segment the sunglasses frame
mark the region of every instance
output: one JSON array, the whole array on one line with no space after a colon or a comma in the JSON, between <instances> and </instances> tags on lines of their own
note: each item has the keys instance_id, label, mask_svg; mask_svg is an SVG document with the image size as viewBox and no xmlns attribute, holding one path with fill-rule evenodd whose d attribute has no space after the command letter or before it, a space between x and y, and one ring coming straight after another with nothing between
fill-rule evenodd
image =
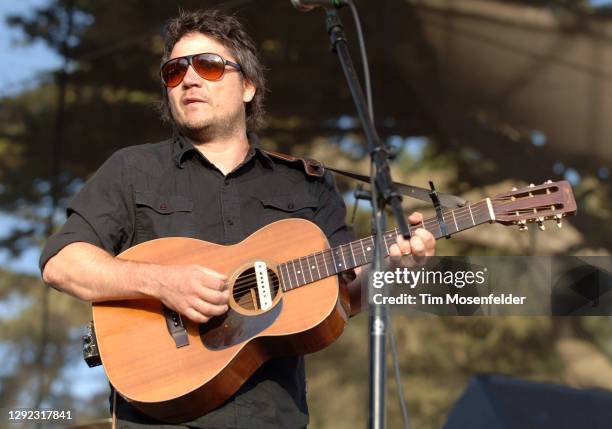
<instances>
[{"instance_id":1,"label":"sunglasses frame","mask_svg":"<svg viewBox=\"0 0 612 429\"><path fill-rule=\"evenodd\" d=\"M241 72L242 72L242 67L237 63L227 60L220 55L216 53L205 52L195 54L178 57L170 59L163 63L160 69L160 77L163 83L166 87L173 88L179 86L182 82L187 72L190 65L196 73L203 79L210 81L218 81L222 79L225 73L225 67L229 66ZM216 79L209 79L201 75L193 65L193 58L201 55L207 55L214 56L220 58L223 64L223 70L220 76ZM165 66L171 62L181 60L186 59L188 63L187 68L180 81L176 85L172 86L168 85L165 80L163 76L163 70Z\"/></svg>"}]
</instances>

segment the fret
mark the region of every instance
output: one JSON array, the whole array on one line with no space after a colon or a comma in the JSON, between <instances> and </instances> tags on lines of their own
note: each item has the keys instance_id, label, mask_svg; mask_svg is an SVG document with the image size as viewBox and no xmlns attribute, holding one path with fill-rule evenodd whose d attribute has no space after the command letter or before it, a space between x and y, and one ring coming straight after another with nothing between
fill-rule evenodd
<instances>
[{"instance_id":1,"label":"fret","mask_svg":"<svg viewBox=\"0 0 612 429\"><path fill-rule=\"evenodd\" d=\"M393 230L385 233L384 238L385 236L385 243L387 246L387 255L389 254L389 244L391 245L395 244L397 239L397 229L395 229ZM388 244L387 243L387 239L388 239L390 243Z\"/></svg>"},{"instance_id":2,"label":"fret","mask_svg":"<svg viewBox=\"0 0 612 429\"><path fill-rule=\"evenodd\" d=\"M360 239L359 242L360 243L363 254L362 256L363 258L363 264L367 263L366 251L365 250L363 243L364 239Z\"/></svg>"},{"instance_id":3,"label":"fret","mask_svg":"<svg viewBox=\"0 0 612 429\"><path fill-rule=\"evenodd\" d=\"M465 208L461 209L463 213L462 213L458 211L459 218L460 230L464 230L472 227L473 226L469 221L469 217L465 216L466 212Z\"/></svg>"},{"instance_id":4,"label":"fret","mask_svg":"<svg viewBox=\"0 0 612 429\"><path fill-rule=\"evenodd\" d=\"M329 250L329 254L330 254L332 258L332 262L333 270L331 270L329 271L333 274L332 275L337 273L339 272L337 262L336 263L337 257L337 253L336 255L333 248L330 248Z\"/></svg>"},{"instance_id":5,"label":"fret","mask_svg":"<svg viewBox=\"0 0 612 429\"><path fill-rule=\"evenodd\" d=\"M449 235L458 231L454 231L450 228L452 228L452 224L450 224L450 219L451 218L447 219L447 213L445 212L443 212L442 216L444 220L446 225L446 229Z\"/></svg>"},{"instance_id":6,"label":"fret","mask_svg":"<svg viewBox=\"0 0 612 429\"><path fill-rule=\"evenodd\" d=\"M336 259L334 257L334 252L331 250L329 250L330 255L331 253L332 259L332 264L334 268L334 270L336 269ZM336 272L338 271L334 271L334 273L338 273Z\"/></svg>"},{"instance_id":7,"label":"fret","mask_svg":"<svg viewBox=\"0 0 612 429\"><path fill-rule=\"evenodd\" d=\"M358 266L358 265L355 258L354 252L352 248L352 242L350 242L348 243L349 251L353 259L353 266L351 267L355 267Z\"/></svg>"},{"instance_id":8,"label":"fret","mask_svg":"<svg viewBox=\"0 0 612 429\"><path fill-rule=\"evenodd\" d=\"M322 276L319 268L319 264L316 258L316 253L314 256L315 264L317 271L319 279L323 278L323 276Z\"/></svg>"},{"instance_id":9,"label":"fret","mask_svg":"<svg viewBox=\"0 0 612 429\"><path fill-rule=\"evenodd\" d=\"M289 272L288 265L286 263L282 265L284 265L287 276L288 283L289 287L289 289L291 289L293 288L291 280L291 277Z\"/></svg>"},{"instance_id":10,"label":"fret","mask_svg":"<svg viewBox=\"0 0 612 429\"><path fill-rule=\"evenodd\" d=\"M316 273L313 274L313 272L314 266L311 265L309 261L308 254L305 258L305 263L308 269L309 275L310 273L311 282L313 282L317 279L315 279L315 275Z\"/></svg>"},{"instance_id":11,"label":"fret","mask_svg":"<svg viewBox=\"0 0 612 429\"><path fill-rule=\"evenodd\" d=\"M304 277L305 283L310 283L313 281L312 278L312 274L309 270L311 276L310 279L310 281L306 281L306 270L304 270L304 266L302 262L302 257L299 258L299 262L302 272L304 273ZM308 266L307 264L307 268L309 268Z\"/></svg>"},{"instance_id":12,"label":"fret","mask_svg":"<svg viewBox=\"0 0 612 429\"><path fill-rule=\"evenodd\" d=\"M367 247L363 244L367 244L369 239L363 239L361 240L362 244L360 245L362 245L364 257L364 261L370 261L370 259L368 247Z\"/></svg>"},{"instance_id":13,"label":"fret","mask_svg":"<svg viewBox=\"0 0 612 429\"><path fill-rule=\"evenodd\" d=\"M374 238L375 237L371 236L369 237L368 238L369 242L370 242L366 249L369 253L368 254L368 262L369 262L373 259L371 255L373 255L374 243Z\"/></svg>"},{"instance_id":14,"label":"fret","mask_svg":"<svg viewBox=\"0 0 612 429\"><path fill-rule=\"evenodd\" d=\"M459 230L455 216L455 210L450 210L450 211L452 215L456 230L457 233Z\"/></svg>"},{"instance_id":15,"label":"fret","mask_svg":"<svg viewBox=\"0 0 612 429\"><path fill-rule=\"evenodd\" d=\"M306 280L304 271L301 265L301 262L299 257L297 260L299 264L297 273L301 276L301 280L300 285L302 285L308 283ZM294 261L295 263L295 258Z\"/></svg>"},{"instance_id":16,"label":"fret","mask_svg":"<svg viewBox=\"0 0 612 429\"><path fill-rule=\"evenodd\" d=\"M343 266L342 258L343 259L342 255L340 253L340 246L336 247L334 247L329 249L330 252L333 256L333 261L335 273L340 272Z\"/></svg>"},{"instance_id":17,"label":"fret","mask_svg":"<svg viewBox=\"0 0 612 429\"><path fill-rule=\"evenodd\" d=\"M322 258L323 256L323 251L322 251L315 254L315 259L317 262L317 266L321 266L321 262L319 261L318 257ZM326 267L324 259L323 260L323 265L325 268L325 276L322 277L326 277L330 275L329 274L327 271L327 267Z\"/></svg>"},{"instance_id":18,"label":"fret","mask_svg":"<svg viewBox=\"0 0 612 429\"><path fill-rule=\"evenodd\" d=\"M346 261L344 255L344 253L342 249L342 245L341 245L337 247L337 248L339 252L342 257L343 263L344 264L339 266L341 269L342 267L342 269L338 271L342 271L348 268L347 267Z\"/></svg>"},{"instance_id":19,"label":"fret","mask_svg":"<svg viewBox=\"0 0 612 429\"><path fill-rule=\"evenodd\" d=\"M317 264L316 261L315 255L309 255L307 258L307 262L311 270L311 277L312 275L312 269L316 269L317 279L315 280L319 280L322 278ZM312 264L310 261L309 257L312 257L314 261Z\"/></svg>"},{"instance_id":20,"label":"fret","mask_svg":"<svg viewBox=\"0 0 612 429\"><path fill-rule=\"evenodd\" d=\"M471 207L472 206L468 205L468 209L469 209L470 216L472 220L473 225L476 225L476 223L475 223Z\"/></svg>"},{"instance_id":21,"label":"fret","mask_svg":"<svg viewBox=\"0 0 612 429\"><path fill-rule=\"evenodd\" d=\"M386 255L389 255L389 248L386 242L385 236L383 233L383 241L385 245L386 249Z\"/></svg>"},{"instance_id":22,"label":"fret","mask_svg":"<svg viewBox=\"0 0 612 429\"><path fill-rule=\"evenodd\" d=\"M325 254L326 251L322 251L321 253L323 260L326 272L326 276L328 276L330 275L329 271Z\"/></svg>"},{"instance_id":23,"label":"fret","mask_svg":"<svg viewBox=\"0 0 612 429\"><path fill-rule=\"evenodd\" d=\"M296 282L296 287L300 286L301 284L297 275L298 274L297 270L298 271L295 266L295 260L291 260L292 265L293 267L293 271Z\"/></svg>"},{"instance_id":24,"label":"fret","mask_svg":"<svg viewBox=\"0 0 612 429\"><path fill-rule=\"evenodd\" d=\"M353 248L351 244L351 249L353 253L353 258L355 262L355 266L359 266L363 265L363 260L365 256L364 254L364 250L361 238L360 240L355 241L351 243L358 247L356 248L358 249Z\"/></svg>"},{"instance_id":25,"label":"fret","mask_svg":"<svg viewBox=\"0 0 612 429\"><path fill-rule=\"evenodd\" d=\"M312 274L312 268L313 268L308 261L308 256L306 256L306 265L308 268L308 272L310 275L310 281L311 283L314 282L314 276Z\"/></svg>"}]
</instances>

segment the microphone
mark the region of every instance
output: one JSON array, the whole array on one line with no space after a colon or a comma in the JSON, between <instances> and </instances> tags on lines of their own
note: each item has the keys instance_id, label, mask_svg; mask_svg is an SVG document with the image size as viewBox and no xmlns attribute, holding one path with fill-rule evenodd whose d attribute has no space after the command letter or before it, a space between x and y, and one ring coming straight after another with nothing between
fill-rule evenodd
<instances>
[{"instance_id":1,"label":"microphone","mask_svg":"<svg viewBox=\"0 0 612 429\"><path fill-rule=\"evenodd\" d=\"M327 8L331 7L340 8L343 6L347 5L347 0L291 0L291 2L295 8L299 11L303 12L307 12L317 7Z\"/></svg>"}]
</instances>

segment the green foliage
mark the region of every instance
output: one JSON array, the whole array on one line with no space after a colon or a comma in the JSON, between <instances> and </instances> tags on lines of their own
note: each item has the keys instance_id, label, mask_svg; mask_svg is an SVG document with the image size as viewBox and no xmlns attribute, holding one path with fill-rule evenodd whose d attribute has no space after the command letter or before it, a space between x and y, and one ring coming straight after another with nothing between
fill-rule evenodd
<instances>
[{"instance_id":1,"label":"green foliage","mask_svg":"<svg viewBox=\"0 0 612 429\"><path fill-rule=\"evenodd\" d=\"M0 304L2 308L2 315L0 319L0 353L3 366L0 376L0 405L9 408L35 406L39 392L42 392L43 404L48 407L71 405L72 409L76 409L73 398L68 394L69 387L73 382L63 373L67 362L75 362L80 352L80 328L89 318L89 305L77 301L73 298L42 286L39 279L31 276L16 274L1 270L0 275ZM49 303L47 316L43 317L43 303L47 298ZM44 340L45 346L44 355L40 356L40 347Z\"/></svg>"}]
</instances>

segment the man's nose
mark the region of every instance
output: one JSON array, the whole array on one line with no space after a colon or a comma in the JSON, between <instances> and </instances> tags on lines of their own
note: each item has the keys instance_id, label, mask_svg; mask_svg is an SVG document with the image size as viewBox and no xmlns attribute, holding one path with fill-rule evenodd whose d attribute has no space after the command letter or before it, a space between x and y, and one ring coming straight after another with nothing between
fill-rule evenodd
<instances>
[{"instance_id":1,"label":"man's nose","mask_svg":"<svg viewBox=\"0 0 612 429\"><path fill-rule=\"evenodd\" d=\"M203 80L197 73L194 69L192 65L189 65L188 69L183 79L183 80L182 84L189 87L194 86L200 86Z\"/></svg>"}]
</instances>

